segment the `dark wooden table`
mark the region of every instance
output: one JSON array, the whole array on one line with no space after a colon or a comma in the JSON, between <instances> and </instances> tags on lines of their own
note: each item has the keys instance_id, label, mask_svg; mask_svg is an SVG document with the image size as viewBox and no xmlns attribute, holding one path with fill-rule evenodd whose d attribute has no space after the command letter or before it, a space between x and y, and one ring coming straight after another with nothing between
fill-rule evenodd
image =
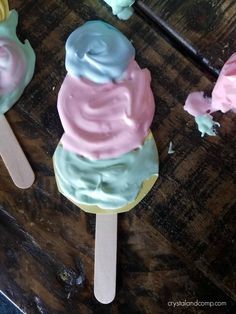
<instances>
[{"instance_id":1,"label":"dark wooden table","mask_svg":"<svg viewBox=\"0 0 236 314\"><path fill-rule=\"evenodd\" d=\"M169 313L233 313L236 292L234 267L235 263L235 161L236 117L234 113L216 114L221 126L218 136L201 138L192 118L183 110L184 101L191 90L211 90L222 65L236 48L236 5L234 0L194 0L136 1L134 16L128 22L122 22L113 17L102 1L88 0L40 0L36 1L10 0L10 6L17 9L20 15L19 34L22 39L28 38L38 55L35 76L18 103L8 112L7 117L26 153L36 173L36 181L32 188L22 191L14 187L2 162L0 167L0 290L27 313L55 314L80 313L164 314ZM64 66L64 43L71 31L87 20L97 18L106 20L121 30L132 40L137 52L137 60L142 67L148 67L152 73L152 85L156 102L156 112L152 127L160 155L160 178L151 193L131 212L119 215L117 298L111 305L98 304L93 295L94 230L95 216L81 211L59 194L56 187L51 158L63 131L56 109L57 94L66 72ZM168 301L197 301L226 302L227 306L215 307L169 307ZM169 141L173 142L175 154L167 155ZM78 282L85 277L82 285Z\"/></svg>"}]
</instances>

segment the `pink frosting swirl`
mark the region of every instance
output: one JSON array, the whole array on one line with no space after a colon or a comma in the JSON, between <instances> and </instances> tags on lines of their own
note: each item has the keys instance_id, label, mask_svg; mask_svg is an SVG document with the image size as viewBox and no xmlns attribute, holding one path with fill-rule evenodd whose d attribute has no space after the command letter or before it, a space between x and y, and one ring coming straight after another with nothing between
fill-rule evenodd
<instances>
[{"instance_id":1,"label":"pink frosting swirl","mask_svg":"<svg viewBox=\"0 0 236 314\"><path fill-rule=\"evenodd\" d=\"M226 62L223 67L221 71L219 76L212 93L212 108L211 110L212 112L220 110L224 113L230 110L236 111L236 96L235 92L236 84L236 53L234 53Z\"/></svg>"},{"instance_id":2,"label":"pink frosting swirl","mask_svg":"<svg viewBox=\"0 0 236 314\"><path fill-rule=\"evenodd\" d=\"M132 60L122 81L111 82L104 84L97 84L86 79L73 77L67 75L63 83L58 96L58 109L62 124L65 131L61 141L65 149L69 150L91 159L102 159L115 158L136 148L143 144L144 140L147 135L154 115L155 105L153 95L150 86L151 79L150 72L146 69L141 69L136 62Z\"/></svg>"},{"instance_id":3,"label":"pink frosting swirl","mask_svg":"<svg viewBox=\"0 0 236 314\"><path fill-rule=\"evenodd\" d=\"M13 91L17 88L22 78L25 73L26 65L26 61L23 53L19 46L14 41L4 37L0 37L0 95L3 95Z\"/></svg>"}]
</instances>

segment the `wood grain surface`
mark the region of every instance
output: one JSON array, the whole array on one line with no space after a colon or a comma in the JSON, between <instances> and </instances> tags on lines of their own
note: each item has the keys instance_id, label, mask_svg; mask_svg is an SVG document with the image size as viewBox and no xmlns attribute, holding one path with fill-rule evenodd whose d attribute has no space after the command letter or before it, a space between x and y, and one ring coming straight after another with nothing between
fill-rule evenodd
<instances>
[{"instance_id":1,"label":"wood grain surface","mask_svg":"<svg viewBox=\"0 0 236 314\"><path fill-rule=\"evenodd\" d=\"M217 119L221 124L218 136L201 138L192 119L183 109L184 102L190 90L211 90L214 84L197 67L174 48L148 21L136 14L127 22L119 22L100 1L88 0L77 1L43 0L35 1L11 0L10 5L18 10L20 15L19 35L22 39L28 38L36 51L37 61L35 76L18 103L8 112L7 117L36 174L36 181L32 188L22 191L13 185L1 161L0 168L0 289L27 313L55 314L80 313L149 313L153 314L180 313L233 313L236 289L234 273L235 257L235 154L234 147L236 130L234 113L217 114ZM93 283L95 216L81 211L59 194L56 187L51 158L63 131L56 109L57 94L66 72L64 66L64 43L70 32L85 21L98 18L108 21L125 33L132 41L137 50L137 60L142 67L148 67L152 74L152 86L156 102L156 111L152 129L160 153L160 177L154 188L140 204L130 212L119 215L118 233L117 297L111 305L100 305L93 296ZM177 307L168 307L168 301L225 301L228 305L221 307ZM170 140L176 153L171 156L167 153Z\"/></svg>"},{"instance_id":2,"label":"wood grain surface","mask_svg":"<svg viewBox=\"0 0 236 314\"><path fill-rule=\"evenodd\" d=\"M233 0L137 0L137 7L146 8L153 17L157 19L158 23L165 25L166 28L170 27L172 34L176 37L180 36L180 40L191 50L195 51L199 58L205 59L202 61L211 68L215 73L219 71L225 62L236 49L236 30L235 26L236 18L236 2Z\"/></svg>"}]
</instances>

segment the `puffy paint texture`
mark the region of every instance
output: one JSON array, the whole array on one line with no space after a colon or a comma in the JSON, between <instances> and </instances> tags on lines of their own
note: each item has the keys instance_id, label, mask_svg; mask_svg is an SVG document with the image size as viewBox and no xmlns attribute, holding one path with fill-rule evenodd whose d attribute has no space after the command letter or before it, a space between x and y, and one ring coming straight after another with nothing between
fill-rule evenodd
<instances>
[{"instance_id":1,"label":"puffy paint texture","mask_svg":"<svg viewBox=\"0 0 236 314\"><path fill-rule=\"evenodd\" d=\"M126 20L130 18L132 16L133 12L133 10L132 5L133 5L135 1L133 0L104 0L112 9L112 13L122 20Z\"/></svg>"},{"instance_id":2,"label":"puffy paint texture","mask_svg":"<svg viewBox=\"0 0 236 314\"><path fill-rule=\"evenodd\" d=\"M211 114L218 111L225 113L231 110L235 112L236 110L236 53L234 53L228 60L223 67L221 71L218 79L212 92L212 98L205 97L203 92L194 92L188 95L184 108L188 113L194 116L197 123L199 131L202 133L202 137L206 134L215 136L215 127L220 125L218 123L214 122Z\"/></svg>"},{"instance_id":3,"label":"puffy paint texture","mask_svg":"<svg viewBox=\"0 0 236 314\"><path fill-rule=\"evenodd\" d=\"M26 62L25 57L22 51L18 45L14 41L4 37L0 37L0 70L1 76L0 95L3 95L13 91L17 88L24 75L26 68Z\"/></svg>"},{"instance_id":4,"label":"puffy paint texture","mask_svg":"<svg viewBox=\"0 0 236 314\"><path fill-rule=\"evenodd\" d=\"M61 141L64 148L71 151L91 159L99 159L114 158L137 148L143 144L144 140L148 133L153 118L155 107L153 95L150 86L151 79L150 73L147 69L141 70L136 61L131 61L126 73L125 78L121 81L113 82L105 84L97 84L85 79L81 79L67 75L63 83L58 96L58 109L61 121L65 132Z\"/></svg>"},{"instance_id":5,"label":"puffy paint texture","mask_svg":"<svg viewBox=\"0 0 236 314\"><path fill-rule=\"evenodd\" d=\"M63 149L62 145L58 145L54 155L54 168L57 182L63 194L73 202L90 205L95 205L104 209L115 209L120 208L128 203L132 202L137 196L142 186L143 181L154 175L158 175L158 155L154 138L146 140L143 146L126 154L122 155L118 158L94 161Z\"/></svg>"},{"instance_id":6,"label":"puffy paint texture","mask_svg":"<svg viewBox=\"0 0 236 314\"><path fill-rule=\"evenodd\" d=\"M122 75L127 68L130 62L134 57L135 53L135 49L127 38L120 32L112 26L101 21L89 21L82 26L76 29L69 37L66 43L66 68L69 74L73 76L86 78L97 83L106 83L122 77Z\"/></svg>"},{"instance_id":7,"label":"puffy paint texture","mask_svg":"<svg viewBox=\"0 0 236 314\"><path fill-rule=\"evenodd\" d=\"M16 29L18 22L18 16L17 12L13 10L10 14L7 19L0 23L0 114L3 114L12 107L22 94L25 88L28 84L32 78L34 72L35 60L35 55L30 43L26 40L24 44L20 42L16 34Z\"/></svg>"}]
</instances>

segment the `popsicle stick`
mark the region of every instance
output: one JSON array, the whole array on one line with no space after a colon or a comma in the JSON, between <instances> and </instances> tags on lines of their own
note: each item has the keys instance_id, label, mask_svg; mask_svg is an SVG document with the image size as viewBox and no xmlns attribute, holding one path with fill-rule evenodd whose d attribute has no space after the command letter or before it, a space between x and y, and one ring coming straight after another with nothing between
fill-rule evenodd
<instances>
[{"instance_id":1,"label":"popsicle stick","mask_svg":"<svg viewBox=\"0 0 236 314\"><path fill-rule=\"evenodd\" d=\"M116 289L116 271L117 249L117 214L96 214L96 224L95 247L95 260L94 283L94 294L96 298L100 303L107 304L112 302L115 297Z\"/></svg>"},{"instance_id":2,"label":"popsicle stick","mask_svg":"<svg viewBox=\"0 0 236 314\"><path fill-rule=\"evenodd\" d=\"M13 181L17 187L24 189L29 188L33 184L35 177L32 169L13 132L4 115L0 115L0 154L4 162Z\"/></svg>"}]
</instances>

